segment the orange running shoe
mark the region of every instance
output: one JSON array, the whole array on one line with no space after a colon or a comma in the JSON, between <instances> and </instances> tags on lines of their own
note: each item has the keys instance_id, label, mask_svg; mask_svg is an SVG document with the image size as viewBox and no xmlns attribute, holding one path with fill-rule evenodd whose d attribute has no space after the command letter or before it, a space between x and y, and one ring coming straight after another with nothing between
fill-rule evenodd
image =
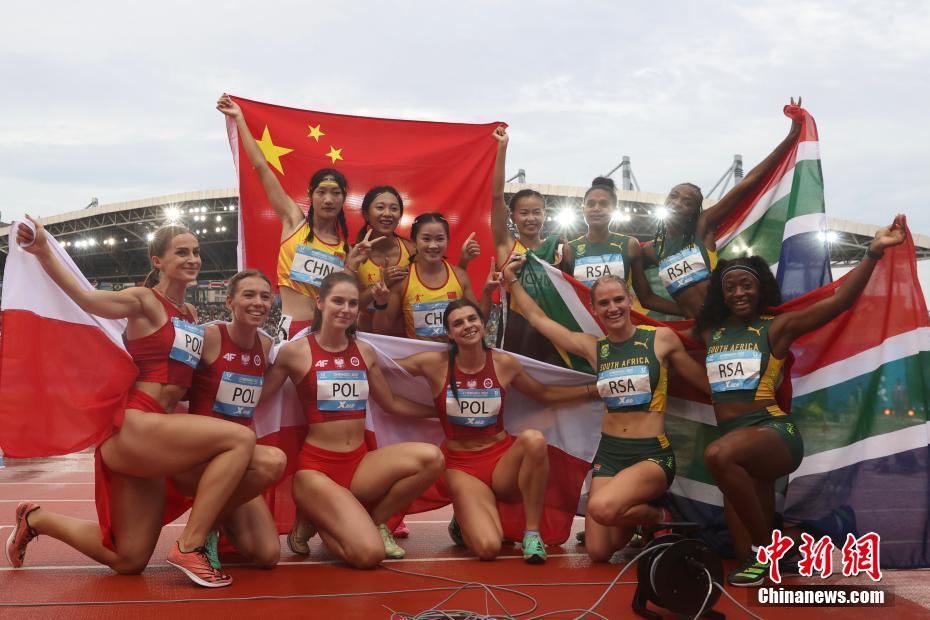
<instances>
[{"instance_id":1,"label":"orange running shoe","mask_svg":"<svg viewBox=\"0 0 930 620\"><path fill-rule=\"evenodd\" d=\"M215 588L229 586L233 581L231 577L215 569L211 565L202 546L187 553L181 551L178 542L169 550L167 557L167 563L179 569L195 583L201 586Z\"/></svg>"},{"instance_id":2,"label":"orange running shoe","mask_svg":"<svg viewBox=\"0 0 930 620\"><path fill-rule=\"evenodd\" d=\"M28 515L39 508L39 505L29 502L23 502L17 505L15 513L15 520L13 532L9 536L5 546L5 552L6 558L10 565L15 568L21 567L24 562L26 547L39 534L28 525Z\"/></svg>"}]
</instances>

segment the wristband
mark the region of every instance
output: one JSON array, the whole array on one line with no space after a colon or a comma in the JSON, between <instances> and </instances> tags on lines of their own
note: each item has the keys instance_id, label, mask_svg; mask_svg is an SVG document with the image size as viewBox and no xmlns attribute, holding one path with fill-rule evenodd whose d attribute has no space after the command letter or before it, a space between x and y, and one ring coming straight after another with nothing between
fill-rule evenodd
<instances>
[{"instance_id":1,"label":"wristband","mask_svg":"<svg viewBox=\"0 0 930 620\"><path fill-rule=\"evenodd\" d=\"M884 252L878 252L874 251L870 248L866 251L866 256L873 259L873 260L877 261L883 258Z\"/></svg>"},{"instance_id":2,"label":"wristband","mask_svg":"<svg viewBox=\"0 0 930 620\"><path fill-rule=\"evenodd\" d=\"M375 303L371 304L375 310L384 310L388 307L388 303L379 304Z\"/></svg>"}]
</instances>

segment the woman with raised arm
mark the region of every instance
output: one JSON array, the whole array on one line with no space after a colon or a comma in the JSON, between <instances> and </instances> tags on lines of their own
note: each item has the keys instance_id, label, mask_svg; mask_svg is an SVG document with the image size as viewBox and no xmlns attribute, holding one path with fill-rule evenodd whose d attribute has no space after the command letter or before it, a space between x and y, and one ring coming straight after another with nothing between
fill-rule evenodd
<instances>
[{"instance_id":1,"label":"woman with raised arm","mask_svg":"<svg viewBox=\"0 0 930 620\"><path fill-rule=\"evenodd\" d=\"M590 384L575 386L546 386L527 375L516 358L507 353L488 349L485 343L485 323L480 309L472 300L460 299L447 304L442 316L442 324L448 335L450 348L445 351L419 353L396 362L412 375L425 377L431 388L436 410L423 412L440 418L446 438L442 448L446 461L445 481L451 494L455 514L449 532L456 544L465 544L482 560L492 560L500 553L503 531L496 505L497 498L509 499L522 497L526 522L522 546L524 559L529 563L545 563L546 551L539 532L549 468L547 442L539 430L527 430L514 437L504 431L504 407L506 390L511 385L539 402L554 403L586 398L592 393ZM419 417L420 412L400 410L396 414Z\"/></svg>"},{"instance_id":2,"label":"woman with raised arm","mask_svg":"<svg viewBox=\"0 0 930 620\"><path fill-rule=\"evenodd\" d=\"M410 230L416 245L416 251L411 260L409 271L403 279L398 279L388 286L385 280L372 287L374 315L373 326L375 333L388 334L399 316L403 317L405 333L408 338L442 342L446 340L442 319L445 308L452 300L461 299L475 300L468 274L460 267L451 265L445 257L449 236L449 225L442 213L428 212L416 217ZM388 278L391 267L384 269L384 280ZM489 300L483 298L484 303L489 304Z\"/></svg>"},{"instance_id":3,"label":"woman with raised arm","mask_svg":"<svg viewBox=\"0 0 930 620\"><path fill-rule=\"evenodd\" d=\"M631 297L625 281L615 275L602 276L593 282L590 293L594 313L605 329L606 337L571 331L546 316L524 290L515 274L526 258L516 255L503 271L504 282L529 322L545 336L564 349L584 358L597 372L597 391L605 406L601 439L593 464L593 473L585 521L585 543L588 554L596 562L606 562L629 542L637 525L647 525L669 520L670 514L659 502L671 484L675 474L675 457L664 429L668 371L670 366L688 382L707 393L710 389L701 367L686 352L677 335L670 328L633 325L630 318Z\"/></svg>"},{"instance_id":4,"label":"woman with raised arm","mask_svg":"<svg viewBox=\"0 0 930 620\"><path fill-rule=\"evenodd\" d=\"M749 194L757 189L781 158L792 146L800 134L803 115L800 97L796 106L792 97L791 103L784 108L785 115L793 121L787 136L766 158L755 167L720 200L712 207L702 211L703 196L699 187L690 183L682 183L672 188L666 200L667 215L659 223L653 241L643 246L643 259L634 272L634 281L647 282L644 269L657 264L659 277L667 292L678 304L685 318L696 318L707 294L711 274L717 262L716 236L718 227Z\"/></svg>"},{"instance_id":5,"label":"woman with raised arm","mask_svg":"<svg viewBox=\"0 0 930 620\"><path fill-rule=\"evenodd\" d=\"M226 304L232 321L205 325L203 351L187 395L190 413L212 417L248 426L262 391L263 380L272 339L258 330L266 321L272 306L273 296L271 282L260 270L246 270L237 273L228 280ZM257 444L248 468L228 503L235 507L220 516L220 528L239 553L254 565L265 568L275 567L280 558L280 543L277 527L268 506L259 494L281 479L286 465L286 456L279 448ZM172 478L175 488L192 497L203 472L202 467ZM217 552L218 530L213 530L207 538L205 551L213 566L219 568Z\"/></svg>"},{"instance_id":6,"label":"woman with raised arm","mask_svg":"<svg viewBox=\"0 0 930 620\"><path fill-rule=\"evenodd\" d=\"M152 415L171 411L190 386L203 349L203 328L197 326L194 307L184 301L186 287L197 278L201 264L197 238L182 226L165 226L156 231L148 249L153 267L143 286L115 292L85 289L54 256L43 227L32 219L36 231L21 223L16 232L16 242L37 259L54 282L85 312L106 318L127 319L126 348L140 370L125 407L113 420L112 434L98 446L96 454L96 495L99 523L53 514L28 501L17 506L14 530L6 544L6 555L14 567L22 566L28 542L40 533L53 537L120 573L133 574L143 571L154 549L167 513L165 502L165 478L178 475L204 464L190 516L177 542L170 549L166 560L199 585L210 587L230 586L232 579L211 566L204 552L204 541L248 468L256 440L249 428L196 415Z\"/></svg>"},{"instance_id":7,"label":"woman with raised arm","mask_svg":"<svg viewBox=\"0 0 930 620\"><path fill-rule=\"evenodd\" d=\"M248 127L241 109L229 96L224 95L217 101L217 109L235 121L244 150L249 161L258 175L268 200L282 223L281 241L277 264L277 278L282 306L281 333L288 339L311 324L313 318L318 288L326 274L344 270L354 272L367 255L363 251L370 251L372 242L365 238L366 246L359 248L362 254L350 254L347 225L343 208L347 193L347 181L342 173L332 168L324 168L316 171L311 177L308 190L310 206L306 215L285 191Z\"/></svg>"},{"instance_id":8,"label":"woman with raised arm","mask_svg":"<svg viewBox=\"0 0 930 620\"><path fill-rule=\"evenodd\" d=\"M359 309L359 286L353 275L337 272L325 277L320 288L316 315L311 333L282 347L265 380L265 393L274 393L289 376L294 384L309 425L309 431L301 452L299 471L294 475L293 496L300 513L319 532L324 543L332 553L354 568L371 568L386 558L402 558L406 553L395 541L386 524L388 519L407 506L436 480L442 471L443 459L439 449L429 444L408 442L370 450L365 441L366 400L371 396L385 409L395 413L405 412L423 416L432 414L431 408L393 394L382 374L373 347L352 337ZM313 532L291 532L304 542Z\"/></svg>"},{"instance_id":9,"label":"woman with raised arm","mask_svg":"<svg viewBox=\"0 0 930 620\"><path fill-rule=\"evenodd\" d=\"M724 495L727 520L738 553L746 556L745 562L730 575L728 580L731 585L748 587L762 585L769 566L755 557L759 547L770 544L774 515L774 480L797 470L804 455L803 439L789 414L781 410L775 400L775 391L782 378L782 369L792 343L801 336L823 326L850 308L862 292L885 249L903 243L906 237L906 219L898 214L891 226L878 230L861 263L847 275L832 297L814 303L804 309L773 315L766 311L781 303L778 286L767 263L760 257L740 258L719 263L712 276L707 298L696 322L696 330L707 344L706 369L720 437L707 446L704 455L706 466Z\"/></svg>"}]
</instances>

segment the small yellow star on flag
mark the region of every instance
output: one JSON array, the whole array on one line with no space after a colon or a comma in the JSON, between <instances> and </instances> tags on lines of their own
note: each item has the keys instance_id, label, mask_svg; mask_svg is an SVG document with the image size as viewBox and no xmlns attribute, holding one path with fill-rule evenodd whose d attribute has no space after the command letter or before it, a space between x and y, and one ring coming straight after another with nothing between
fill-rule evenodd
<instances>
[{"instance_id":1,"label":"small yellow star on flag","mask_svg":"<svg viewBox=\"0 0 930 620\"><path fill-rule=\"evenodd\" d=\"M342 152L342 148L337 149L331 145L330 151L324 156L330 157L333 164L338 160L343 160Z\"/></svg>"},{"instance_id":2,"label":"small yellow star on flag","mask_svg":"<svg viewBox=\"0 0 930 620\"><path fill-rule=\"evenodd\" d=\"M322 125L318 124L315 126L308 124L309 132L307 137L314 138L318 143L320 137L326 135L325 133L321 131L320 126Z\"/></svg>"},{"instance_id":3,"label":"small yellow star on flag","mask_svg":"<svg viewBox=\"0 0 930 620\"><path fill-rule=\"evenodd\" d=\"M291 153L293 149L278 146L273 143L268 127L265 125L261 140L257 142L267 162L281 174L284 174L280 159L281 156Z\"/></svg>"}]
</instances>

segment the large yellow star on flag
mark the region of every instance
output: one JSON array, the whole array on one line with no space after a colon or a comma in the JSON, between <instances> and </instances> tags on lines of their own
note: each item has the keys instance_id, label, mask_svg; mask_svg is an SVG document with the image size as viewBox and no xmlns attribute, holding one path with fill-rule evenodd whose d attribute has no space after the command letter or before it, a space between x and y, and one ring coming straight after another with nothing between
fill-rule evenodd
<instances>
[{"instance_id":1,"label":"large yellow star on flag","mask_svg":"<svg viewBox=\"0 0 930 620\"><path fill-rule=\"evenodd\" d=\"M318 143L320 137L326 135L320 128L321 127L320 123L315 126L308 124L309 133L308 133L307 137L314 138Z\"/></svg>"},{"instance_id":2,"label":"large yellow star on flag","mask_svg":"<svg viewBox=\"0 0 930 620\"><path fill-rule=\"evenodd\" d=\"M278 146L273 143L268 126L265 125L262 137L257 143L261 150L267 162L281 174L284 174L280 159L284 155L291 153L293 149Z\"/></svg>"},{"instance_id":3,"label":"large yellow star on flag","mask_svg":"<svg viewBox=\"0 0 930 620\"><path fill-rule=\"evenodd\" d=\"M324 156L330 157L333 164L338 160L343 160L342 152L342 148L337 149L331 145L330 151Z\"/></svg>"}]
</instances>

